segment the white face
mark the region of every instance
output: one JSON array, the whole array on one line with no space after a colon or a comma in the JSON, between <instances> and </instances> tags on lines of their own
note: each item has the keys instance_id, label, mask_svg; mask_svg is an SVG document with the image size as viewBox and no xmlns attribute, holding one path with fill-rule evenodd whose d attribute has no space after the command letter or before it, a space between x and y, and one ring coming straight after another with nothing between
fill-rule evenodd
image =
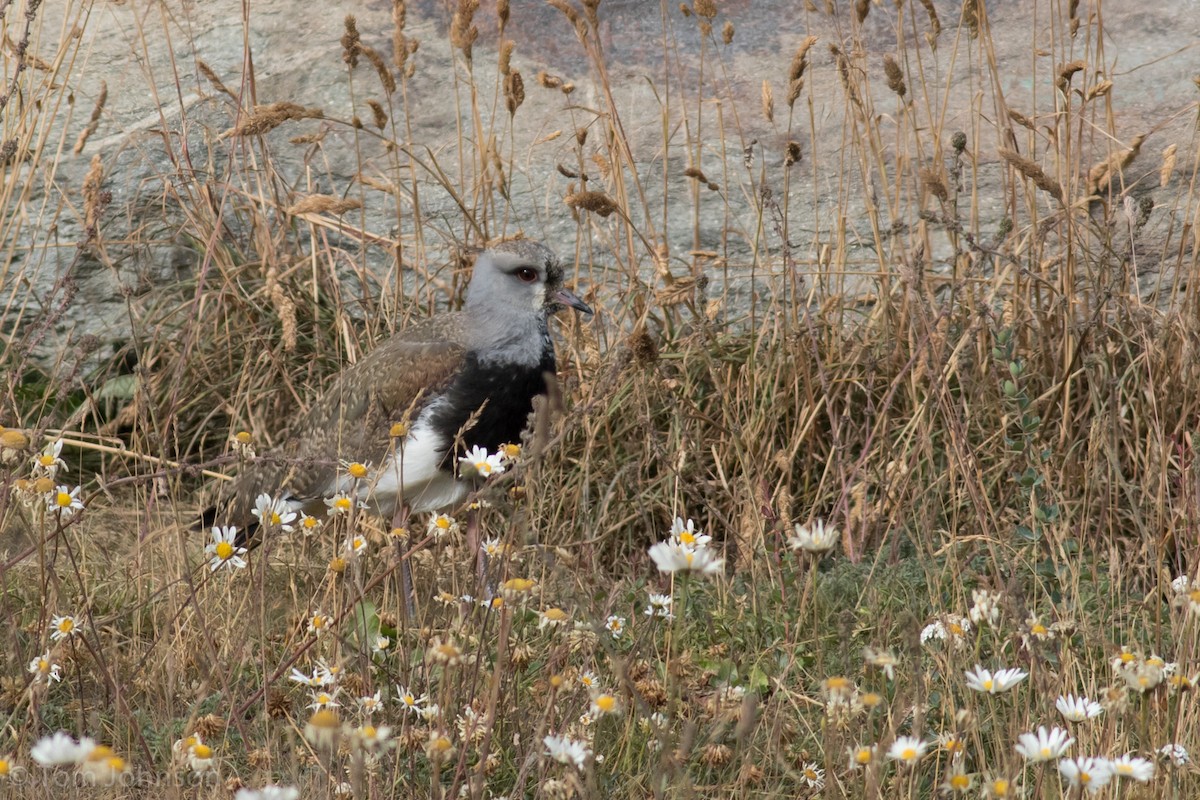
<instances>
[{"instance_id":1,"label":"white face","mask_svg":"<svg viewBox=\"0 0 1200 800\"><path fill-rule=\"evenodd\" d=\"M544 313L547 296L545 266L519 254L500 251L482 255L477 263L468 294L468 303L486 305L491 312L502 316L525 309L536 314Z\"/></svg>"}]
</instances>

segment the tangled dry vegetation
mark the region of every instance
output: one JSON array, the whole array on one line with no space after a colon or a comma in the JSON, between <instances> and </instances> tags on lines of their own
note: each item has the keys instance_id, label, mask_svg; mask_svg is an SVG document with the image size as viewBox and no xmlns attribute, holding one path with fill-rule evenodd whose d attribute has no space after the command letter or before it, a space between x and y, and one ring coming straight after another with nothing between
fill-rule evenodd
<instances>
[{"instance_id":1,"label":"tangled dry vegetation","mask_svg":"<svg viewBox=\"0 0 1200 800\"><path fill-rule=\"evenodd\" d=\"M659 94L663 135L657 154L635 156L607 73L599 1L547 0L575 30L595 89L583 103L574 84L546 69L522 71L504 0L490 17L461 0L448 27L459 146L451 155L412 141L409 97L433 41L418 42L397 0L390 47L370 47L348 17L340 48L361 118L287 101L251 106L248 92L201 61L188 66L228 115L206 154L175 152L157 215L131 224L113 202L104 152L97 152L81 192L34 203L32 184L74 145L85 154L105 99L78 140L52 139L80 39L37 24L46 9L29 0L0 4L8 35L3 142L4 387L0 387L3 665L0 776L24 796L194 797L664 797L1195 796L1200 603L1197 568L1200 294L1185 277L1196 269L1196 158L1119 139L1110 114L1119 83L1095 54L1107 32L1097 3L1041 4L1051 52L1028 63L1036 101L1001 94L984 3L856 4L798 14L812 31L747 107L724 53L739 33L713 0L662 6L669 26L700 29L704 78ZM518 148L566 142L573 156L553 216L574 221L578 238L554 241L599 318L560 327L561 399L542 408L551 434L483 486L473 506L396 530L361 512L275 535L271 549L242 554L192 526L207 489L271 443L324 378L400 325L460 300L471 245L522 232L539 237L546 219L510 219L507 197L523 175ZM74 299L70 273L41 308L27 302L18 229L78 217L77 259L118 269L118 256L163 235L196 255L184 279L128 296L130 341L97 372L50 371L31 356ZM328 194L301 191L275 168L284 148L304 148L316 168L326 148L354 148L383 158ZM932 78L947 50L970 67L984 111L961 131L940 124L951 87ZM842 184L832 214L807 216L808 186L832 162ZM811 139L816 94L845 114L840 148ZM552 137L517 144L513 121L542 109L568 121ZM897 33L890 53L873 52L859 36L869 15L886 15ZM362 208L390 201L398 211L392 232L365 228ZM422 210L439 192L462 216L450 226ZM463 246L457 263L436 260L441 236ZM1170 225L1147 232L1154 206L1171 205ZM981 230L981 206L1002 207L1002 222ZM1163 281L1147 292L1139 268L1152 261ZM388 255L393 270L380 277L365 254ZM690 229L677 230L666 208L687 210ZM487 551L482 582L468 539ZM701 236L715 218L719 242Z\"/></svg>"}]
</instances>

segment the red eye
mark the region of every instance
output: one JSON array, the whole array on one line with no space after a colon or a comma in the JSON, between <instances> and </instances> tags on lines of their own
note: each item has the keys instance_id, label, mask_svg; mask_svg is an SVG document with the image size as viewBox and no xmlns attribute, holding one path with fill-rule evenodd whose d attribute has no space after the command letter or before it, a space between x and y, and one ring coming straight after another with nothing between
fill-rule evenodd
<instances>
[{"instance_id":1,"label":"red eye","mask_svg":"<svg viewBox=\"0 0 1200 800\"><path fill-rule=\"evenodd\" d=\"M538 274L535 269L528 267L524 267L517 270L513 274L525 283L534 283L538 278Z\"/></svg>"}]
</instances>

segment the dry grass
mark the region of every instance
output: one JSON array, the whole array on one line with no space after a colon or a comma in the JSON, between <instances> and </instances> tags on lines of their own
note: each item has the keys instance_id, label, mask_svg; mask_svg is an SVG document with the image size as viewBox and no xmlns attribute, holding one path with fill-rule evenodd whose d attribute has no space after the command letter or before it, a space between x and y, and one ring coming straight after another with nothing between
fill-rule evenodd
<instances>
[{"instance_id":1,"label":"dry grass","mask_svg":"<svg viewBox=\"0 0 1200 800\"><path fill-rule=\"evenodd\" d=\"M1104 715L1074 727L1074 755L1139 755L1158 761L1151 785L1122 782L1120 797L1193 797L1200 788L1194 768L1154 755L1165 744L1200 747L1190 683L1200 670L1200 594L1169 585L1182 569L1196 574L1200 484L1193 439L1200 416L1195 230L1148 231L1152 203L1174 203L1175 219L1196 219L1196 160L1171 148L1149 166L1143 137L1114 129L1112 103L1122 81L1090 54L1112 33L1073 4L1044 5L1055 67L1031 60L1029 80L1058 87L1017 110L1001 92L984 3L939 18L934 6L807 11L814 31L747 100L733 93L735 67L725 50L739 34L713 2L663 6L671 25L703 32L702 78L655 89L662 121L658 161L639 159L608 71L599 2L550 2L577 32L595 90L585 104L570 81L531 64L521 79L521 41L492 48L479 26L499 23L496 42L512 42L507 2L490 18L466 0L455 7L444 42L420 41L401 2L392 9L391 59L368 46L350 18L329 70L343 69L367 121L301 102L271 102L203 63L189 69L225 109L202 151L170 150L175 169L155 180L156 203L116 211L103 152L96 155L82 195L36 199L32 178L52 177L75 142L86 155L105 101L95 103L83 135L68 139L62 124L79 40L40 25L45 8L5 5L8 35L43 61L7 59L0 224L4 387L0 388L0 522L6 542L0 617L7 621L0 747L24 796L64 796L53 781L128 769L115 796L216 798L273 781L298 786L308 796L402 797L889 796L1066 796L1053 766L1027 765L1013 749L1019 734L1061 722L1054 698L1071 691L1100 701ZM327 376L408 321L461 300L471 248L498 236L553 229L548 219L575 221L579 245L555 241L600 318L561 325L562 401L542 408L551 444L484 488L484 508L455 511L458 524L494 548L481 586L465 530L441 537L421 518L399 531L365 515L331 520L319 534L280 536L241 571L209 572L204 535L190 527L215 477L249 455L229 437L244 429L261 453ZM188 256L184 278L126 295L131 339L94 371L77 352L46 359L44 342L76 299L83 265L125 280L129 254L172 247ZM510 198L530 183L515 121L549 107L562 127L537 139L571 143L560 200L541 217L514 218ZM413 141L411 91L428 50L453 47L454 152ZM726 562L718 577L662 575L646 553L677 517L693 518ZM77 772L44 770L29 759L34 742L59 728L111 744L122 766L96 757ZM934 46L969 64L982 110L962 132L942 124L953 88L934 79ZM27 301L40 248L59 218L73 220L75 259L40 307ZM282 170L284 148L304 148L311 168L337 149L356 153L360 169L349 185L299 184ZM51 484L82 485L82 514L49 511L30 457L62 437L64 466ZM312 713L310 693L288 677L324 664L338 668L335 718ZM787 547L795 524L831 521L840 540L824 557ZM978 664L1030 673L1009 693L971 691L964 672ZM546 735L570 735L591 752L579 768L546 757ZM871 52L862 28L889 13L897 28L895 52ZM888 760L883 753L906 734L932 743L919 765ZM814 137L818 113L838 98L842 141ZM965 638L921 636L972 614L977 620ZM34 680L28 661L45 652L63 680ZM368 229L366 209L395 208L394 231ZM189 761L187 736L212 747L212 771ZM647 615L649 592L672 596L673 619ZM834 208L805 187L835 175ZM419 715L396 702L403 685L432 709ZM53 617L75 617L74 636L51 640ZM412 564L416 603L407 609L400 563ZM384 708L366 718L355 699L380 692ZM373 750L361 727L369 718L388 744ZM983 206L1003 207L1003 222L985 229ZM367 551L348 555L342 543L360 535ZM1149 202L1146 183L1173 189ZM1146 261L1163 279L1146 290Z\"/></svg>"}]
</instances>

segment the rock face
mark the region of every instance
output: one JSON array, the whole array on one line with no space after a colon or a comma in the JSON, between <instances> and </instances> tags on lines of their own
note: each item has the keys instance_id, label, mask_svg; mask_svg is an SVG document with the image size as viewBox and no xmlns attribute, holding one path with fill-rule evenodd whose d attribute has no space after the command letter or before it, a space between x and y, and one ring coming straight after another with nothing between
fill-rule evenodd
<instances>
[{"instance_id":1,"label":"rock face","mask_svg":"<svg viewBox=\"0 0 1200 800\"><path fill-rule=\"evenodd\" d=\"M1119 197L1106 208L1115 225L1140 217L1140 245L1125 253L1141 292L1164 304L1192 255L1158 253L1189 211L1178 202L1194 168L1188 108L1194 101L1191 47L1200 36L1200 16L1162 2L1105 8L1102 58L1063 79L1062 70L1096 41L1095 19L1049 21L1051 9L1030 0L991 5L991 19L960 19L960 3L936 2L940 35L921 4L876 4L830 14L786 0L734 0L714 5L605 0L593 22L584 3L565 12L541 3L514 3L502 35L495 2L486 2L467 26L436 0L409 5L402 39L394 36L394 6L382 1L318 7L295 0L127 2L42 5L29 49L40 61L21 78L27 127L5 132L28 157L8 156L5 179L20 189L5 198L4 305L0 325L30 364L80 376L130 338L150 292L181 281L197 292L219 246L284 270L315 249L342 254L335 262L302 268L333 270L354 294L419 292L449 283L452 247L524 230L581 263L579 279L615 293L636 274L655 282L654 249L674 276L709 277L706 295L736 309L798 280L830 292L866 293L922 224L921 212L956 215L971 230L996 233L1007 215L1023 226L1030 196L1052 211L995 153L1012 146L1052 173L1063 145L1054 121L1085 108L1064 130L1095 164L1150 133L1111 194L1129 186L1129 217ZM95 239L88 241L83 186L93 155L101 156L103 204ZM233 134L256 107L286 103L276 113L295 116L260 136ZM793 54L808 35L816 36L794 108L787 103ZM950 274L955 249L940 232L923 252L931 271ZM629 212L602 217L587 211L583 190L604 192ZM353 13L363 49L351 69L341 43L345 14ZM507 62L521 74L523 93L500 70L502 40L514 43ZM295 205L313 194L344 205L305 214ZM1173 144L1178 168L1158 187L1164 150ZM103 93L98 119L78 154L71 152ZM903 98L883 56L895 55L905 80ZM416 42L416 50L396 69L395 48ZM955 130L967 133L957 161L949 140ZM824 272L831 256L844 267L837 282ZM371 58L398 83L390 93ZM474 36L469 62L461 46Z\"/></svg>"}]
</instances>

